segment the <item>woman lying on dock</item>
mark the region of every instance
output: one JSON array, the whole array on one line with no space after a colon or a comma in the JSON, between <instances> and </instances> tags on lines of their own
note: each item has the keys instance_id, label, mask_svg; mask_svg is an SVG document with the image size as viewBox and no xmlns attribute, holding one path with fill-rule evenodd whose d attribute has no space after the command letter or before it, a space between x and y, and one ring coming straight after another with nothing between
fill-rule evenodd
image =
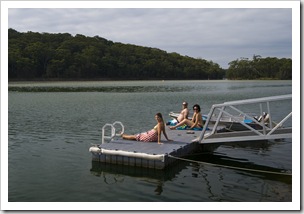
<instances>
[{"instance_id":1,"label":"woman lying on dock","mask_svg":"<svg viewBox=\"0 0 304 214\"><path fill-rule=\"evenodd\" d=\"M200 112L201 110L199 105L197 104L196 103L193 107L194 113L192 120L186 119L183 120L174 126L170 127L168 127L172 130L183 125L186 125L190 127L190 129L197 128L203 128L203 123L202 116Z\"/></svg>"},{"instance_id":2,"label":"woman lying on dock","mask_svg":"<svg viewBox=\"0 0 304 214\"><path fill-rule=\"evenodd\" d=\"M165 127L162 115L161 113L157 113L155 116L156 121L158 122L156 126L152 129L146 132L134 135L129 135L123 134L122 137L124 139L141 141L146 142L158 142L158 144L162 144L161 141L161 133L163 132L164 135L168 141L173 141L168 138L168 137L165 130Z\"/></svg>"}]
</instances>

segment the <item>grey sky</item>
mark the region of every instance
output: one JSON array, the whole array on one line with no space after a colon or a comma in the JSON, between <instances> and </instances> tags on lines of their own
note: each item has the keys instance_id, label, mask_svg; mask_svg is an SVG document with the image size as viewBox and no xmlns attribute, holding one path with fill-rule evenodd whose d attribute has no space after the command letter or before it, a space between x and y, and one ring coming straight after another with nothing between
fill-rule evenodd
<instances>
[{"instance_id":1,"label":"grey sky","mask_svg":"<svg viewBox=\"0 0 304 214\"><path fill-rule=\"evenodd\" d=\"M62 9L54 9L50 8L34 9L19 8L17 9L8 9L8 27L21 32L31 31L36 32L82 34L88 36L93 36L97 35L106 39L113 41L157 48L170 52L174 52L196 58L202 58L207 60L211 60L224 68L228 68L228 63L233 60L243 57L247 57L251 59L254 54L266 57L291 58L292 54L292 10L288 8L222 8L195 8L191 9L183 8L144 8L140 9L120 8L114 8L110 9L104 8L89 9L83 8L72 9L68 8Z\"/></svg>"}]
</instances>

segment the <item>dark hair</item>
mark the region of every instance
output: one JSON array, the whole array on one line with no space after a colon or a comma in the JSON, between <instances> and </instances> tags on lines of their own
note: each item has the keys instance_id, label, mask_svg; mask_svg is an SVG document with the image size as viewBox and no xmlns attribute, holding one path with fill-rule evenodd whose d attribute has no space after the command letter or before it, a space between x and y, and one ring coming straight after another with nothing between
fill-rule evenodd
<instances>
[{"instance_id":1,"label":"dark hair","mask_svg":"<svg viewBox=\"0 0 304 214\"><path fill-rule=\"evenodd\" d=\"M156 116L161 117L159 118L163 119L162 114L160 113L156 113Z\"/></svg>"},{"instance_id":2,"label":"dark hair","mask_svg":"<svg viewBox=\"0 0 304 214\"><path fill-rule=\"evenodd\" d=\"M201 110L201 109L199 105L197 104L196 103L193 107L193 110L196 106L198 110L199 113Z\"/></svg>"}]
</instances>

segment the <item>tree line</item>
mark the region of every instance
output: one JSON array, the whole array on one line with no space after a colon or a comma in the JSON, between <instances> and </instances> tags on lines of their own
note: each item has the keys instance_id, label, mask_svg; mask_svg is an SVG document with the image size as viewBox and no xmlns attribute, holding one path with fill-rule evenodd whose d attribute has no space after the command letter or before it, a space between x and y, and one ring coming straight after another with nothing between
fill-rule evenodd
<instances>
[{"instance_id":1,"label":"tree line","mask_svg":"<svg viewBox=\"0 0 304 214\"><path fill-rule=\"evenodd\" d=\"M216 63L199 58L197 59L187 56L183 56L177 53L169 53L159 49L115 42L106 39L98 36L90 37L78 34L74 36L68 33L61 33L55 34L31 32L22 33L10 28L8 31L8 74L9 80L20 79L24 80L33 79L71 79L75 80L92 79L171 79L222 79L226 77L231 79L266 78L291 78L291 60L285 59L287 62L283 63L283 59L271 58L273 60L266 60L256 57L258 59L252 61L262 61L265 63L254 63L248 60L243 59L230 62L227 70L223 69ZM249 75L250 72L258 70L257 75ZM277 66L271 67L274 62ZM271 71L262 70L271 68Z\"/></svg>"},{"instance_id":2,"label":"tree line","mask_svg":"<svg viewBox=\"0 0 304 214\"><path fill-rule=\"evenodd\" d=\"M253 55L252 61L247 58L243 58L232 61L229 63L229 67L227 71L226 75L228 79L271 79L292 80L292 60L287 58L279 59L275 57L267 57L262 59L260 55Z\"/></svg>"},{"instance_id":3,"label":"tree line","mask_svg":"<svg viewBox=\"0 0 304 214\"><path fill-rule=\"evenodd\" d=\"M115 43L98 36L92 37L88 37L78 34L74 36L67 33L61 34L37 33L33 32L21 33L13 29L9 29L9 46L8 55L9 79L20 78L20 79L41 78L56 78L87 79L100 78L107 79L209 79L219 79L223 78L225 71L220 68L218 64L202 59L196 59L174 53L168 53L162 50L154 48L144 47L129 44Z\"/></svg>"}]
</instances>

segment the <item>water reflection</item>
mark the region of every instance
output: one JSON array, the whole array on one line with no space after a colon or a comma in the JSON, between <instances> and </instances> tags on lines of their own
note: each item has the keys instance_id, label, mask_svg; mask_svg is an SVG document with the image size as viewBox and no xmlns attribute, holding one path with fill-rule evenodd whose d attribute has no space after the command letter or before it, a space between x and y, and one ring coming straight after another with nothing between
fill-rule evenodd
<instances>
[{"instance_id":1,"label":"water reflection","mask_svg":"<svg viewBox=\"0 0 304 214\"><path fill-rule=\"evenodd\" d=\"M153 190L156 195L168 194L168 185L175 179L175 184L183 176L179 188L184 188L185 184L190 191L193 188L201 189L204 193L204 197L211 201L256 201L257 197L262 201L280 201L281 199L275 197L274 188L270 185L282 185L282 193L279 193L284 196L284 200L290 201L290 189L292 182L291 172L287 169L265 165L255 163L246 158L231 157L218 152L193 154L186 157L189 161L178 161L169 166L165 170L160 170L102 163L92 161L92 167L90 171L92 175L102 178L103 183L109 185L117 183L128 183L129 177L135 178L149 186L154 186ZM262 141L260 145L264 145L263 149L269 148L270 145ZM246 199L242 198L245 190L248 195ZM274 195L270 200L268 195Z\"/></svg>"},{"instance_id":2,"label":"water reflection","mask_svg":"<svg viewBox=\"0 0 304 214\"><path fill-rule=\"evenodd\" d=\"M218 169L225 168L229 170L236 170L237 173L252 177L253 176L258 178L265 179L273 181L279 181L287 184L291 184L292 182L291 170L283 168L274 167L265 165L254 163L249 160L245 158L238 158L230 157L224 154L215 152L211 154L206 153L202 155L198 154L194 154L187 157L192 160L197 162L192 165L194 169L193 170L194 172L198 172L206 165L213 167L217 167Z\"/></svg>"},{"instance_id":3,"label":"water reflection","mask_svg":"<svg viewBox=\"0 0 304 214\"><path fill-rule=\"evenodd\" d=\"M110 164L108 163L103 163L92 161L92 167L90 171L92 175L103 178L103 182L106 184L111 184L119 182L124 182L125 175L127 176L141 179L148 183L155 185L155 189L154 191L156 195L161 195L163 191L163 183L174 178L175 178L177 174L187 167L189 163L182 161L177 161L172 165L165 170L161 170L146 168L142 168L130 166Z\"/></svg>"}]
</instances>

